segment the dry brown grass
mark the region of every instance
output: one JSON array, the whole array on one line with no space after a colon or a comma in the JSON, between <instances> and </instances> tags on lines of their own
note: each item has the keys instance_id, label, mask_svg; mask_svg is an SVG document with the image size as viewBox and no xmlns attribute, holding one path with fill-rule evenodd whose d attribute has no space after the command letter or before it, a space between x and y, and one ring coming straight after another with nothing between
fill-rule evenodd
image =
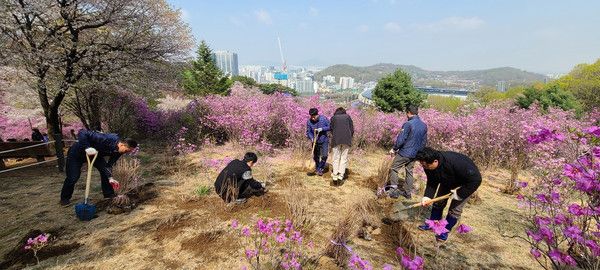
<instances>
[{"instance_id":1,"label":"dry brown grass","mask_svg":"<svg viewBox=\"0 0 600 270\"><path fill-rule=\"evenodd\" d=\"M342 267L346 265L351 255L350 253L344 245L346 245L357 230L357 226L359 225L359 217L358 212L354 210L354 205L350 206L352 207L348 207L343 218L334 229L332 233L330 239L332 240L328 244L324 252L324 254L334 259L334 260L338 266Z\"/></svg>"},{"instance_id":2,"label":"dry brown grass","mask_svg":"<svg viewBox=\"0 0 600 270\"><path fill-rule=\"evenodd\" d=\"M285 198L288 213L287 216L293 223L296 229L300 230L305 235L310 236L310 234L317 224L317 219L315 215L311 210L311 205L309 196L303 189L300 181L293 179L288 182L287 193L288 194Z\"/></svg>"}]
</instances>

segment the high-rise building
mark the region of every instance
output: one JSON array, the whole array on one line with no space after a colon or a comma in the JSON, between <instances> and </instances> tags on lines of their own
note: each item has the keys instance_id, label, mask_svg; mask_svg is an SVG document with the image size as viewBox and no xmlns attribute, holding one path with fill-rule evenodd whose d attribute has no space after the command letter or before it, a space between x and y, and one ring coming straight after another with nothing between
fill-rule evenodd
<instances>
[{"instance_id":1,"label":"high-rise building","mask_svg":"<svg viewBox=\"0 0 600 270\"><path fill-rule=\"evenodd\" d=\"M323 77L323 80L326 84L327 82L334 83L335 83L335 76L329 75Z\"/></svg>"},{"instance_id":2,"label":"high-rise building","mask_svg":"<svg viewBox=\"0 0 600 270\"><path fill-rule=\"evenodd\" d=\"M350 77L340 77L340 82L339 80L340 88L340 89L344 90L345 89L350 89L354 87L354 79Z\"/></svg>"},{"instance_id":3,"label":"high-rise building","mask_svg":"<svg viewBox=\"0 0 600 270\"><path fill-rule=\"evenodd\" d=\"M295 90L300 94L305 94L314 93L314 87L313 80L310 78L306 78L296 81L295 86Z\"/></svg>"},{"instance_id":4,"label":"high-rise building","mask_svg":"<svg viewBox=\"0 0 600 270\"><path fill-rule=\"evenodd\" d=\"M506 81L498 81L497 84L497 91L501 92L505 92L507 89L507 85Z\"/></svg>"},{"instance_id":5,"label":"high-rise building","mask_svg":"<svg viewBox=\"0 0 600 270\"><path fill-rule=\"evenodd\" d=\"M238 64L238 58L237 54L227 51L216 51L211 55L217 67L226 75L230 77L239 75Z\"/></svg>"}]
</instances>

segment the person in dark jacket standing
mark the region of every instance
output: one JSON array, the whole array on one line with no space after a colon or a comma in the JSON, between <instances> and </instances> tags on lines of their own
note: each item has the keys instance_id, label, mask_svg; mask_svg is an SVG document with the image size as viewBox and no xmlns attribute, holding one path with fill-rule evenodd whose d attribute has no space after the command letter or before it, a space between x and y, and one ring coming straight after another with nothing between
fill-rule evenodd
<instances>
[{"instance_id":1,"label":"person in dark jacket standing","mask_svg":"<svg viewBox=\"0 0 600 270\"><path fill-rule=\"evenodd\" d=\"M112 185L118 186L119 184L112 176L112 167L120 157L122 155L133 151L137 146L137 142L129 138L121 140L117 134L108 134L85 130L81 130L78 135L78 141L69 148L66 161L66 178L63 185L61 193L61 205L68 205L74 191L74 186L80 177L82 164L86 163L86 154L92 155L96 154L99 155L93 165L100 172L102 192L105 198L110 198L115 196L114 190ZM103 157L109 157L108 163Z\"/></svg>"},{"instance_id":2,"label":"person in dark jacket standing","mask_svg":"<svg viewBox=\"0 0 600 270\"><path fill-rule=\"evenodd\" d=\"M333 166L332 177L335 184L343 180L348 161L348 153L351 146L354 132L354 128L352 119L346 112L344 108L340 107L335 112L333 117L331 118L330 125L332 136L333 160Z\"/></svg>"},{"instance_id":3,"label":"person in dark jacket standing","mask_svg":"<svg viewBox=\"0 0 600 270\"><path fill-rule=\"evenodd\" d=\"M323 175L328 155L329 147L329 139L327 133L330 129L330 124L327 118L323 116L319 115L318 109L312 107L309 111L310 118L307 122L307 126L306 135L313 143L316 138L316 145L313 154L313 159L315 162L315 172L308 175L318 174L319 176Z\"/></svg>"},{"instance_id":4,"label":"person in dark jacket standing","mask_svg":"<svg viewBox=\"0 0 600 270\"><path fill-rule=\"evenodd\" d=\"M423 166L427 179L427 183L424 196L421 202L423 206L427 206L425 203L434 197L452 193L451 202L446 219L447 223L446 228L449 232L455 226L462 213L462 210L471 196L478 188L482 182L482 178L478 168L470 158L462 154L448 151L442 152L427 147L417 153L416 158ZM430 220L440 220L448 200L443 200L433 204ZM448 237L448 233L444 233L440 235L436 235L436 239L440 241L446 241ZM420 230L430 230L431 228L426 224L419 226Z\"/></svg>"},{"instance_id":5,"label":"person in dark jacket standing","mask_svg":"<svg viewBox=\"0 0 600 270\"><path fill-rule=\"evenodd\" d=\"M414 105L409 105L405 110L408 121L403 124L402 130L398 136L394 145L389 154L395 155L390 171L390 183L388 193L391 198L397 198L400 196L410 199L413 188L413 175L414 159L417 152L425 147L427 142L427 125L418 117L418 107ZM398 174L404 166L406 176L402 187L399 186L399 178Z\"/></svg>"},{"instance_id":6,"label":"person in dark jacket standing","mask_svg":"<svg viewBox=\"0 0 600 270\"><path fill-rule=\"evenodd\" d=\"M252 168L256 163L258 159L257 155L252 152L247 152L242 160L232 160L219 174L214 185L216 193L227 203L234 201L237 203L242 203L246 201L246 199L253 195L257 195L266 192L265 185L253 179Z\"/></svg>"}]
</instances>

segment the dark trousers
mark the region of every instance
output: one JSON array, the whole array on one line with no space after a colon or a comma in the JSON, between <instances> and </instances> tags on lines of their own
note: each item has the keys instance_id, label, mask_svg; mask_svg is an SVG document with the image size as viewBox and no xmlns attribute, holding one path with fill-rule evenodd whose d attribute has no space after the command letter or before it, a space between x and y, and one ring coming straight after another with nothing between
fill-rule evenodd
<instances>
[{"instance_id":1,"label":"dark trousers","mask_svg":"<svg viewBox=\"0 0 600 270\"><path fill-rule=\"evenodd\" d=\"M324 170L326 163L328 155L329 146L329 142L327 140L322 143L316 143L315 149L313 155L313 160L315 161L316 169L319 170Z\"/></svg>"},{"instance_id":2,"label":"dark trousers","mask_svg":"<svg viewBox=\"0 0 600 270\"><path fill-rule=\"evenodd\" d=\"M80 149L82 148L76 143L69 148L68 154L66 160L66 176L61 193L61 200L65 201L70 200L74 191L75 184L76 184L80 177L83 164L87 163L84 149ZM107 163L105 159L99 156L95 161L93 166L99 171L101 178L101 185L104 197L107 198L114 197L115 193L109 182L109 177L107 169Z\"/></svg>"},{"instance_id":3,"label":"dark trousers","mask_svg":"<svg viewBox=\"0 0 600 270\"><path fill-rule=\"evenodd\" d=\"M390 170L390 184L394 186L398 186L398 188L402 190L408 194L412 194L414 180L413 173L414 163L415 163L414 159L409 158L398 155L396 155L392 163ZM404 168L406 176L403 183L401 187L399 185L399 178L400 180L399 174L402 168Z\"/></svg>"}]
</instances>

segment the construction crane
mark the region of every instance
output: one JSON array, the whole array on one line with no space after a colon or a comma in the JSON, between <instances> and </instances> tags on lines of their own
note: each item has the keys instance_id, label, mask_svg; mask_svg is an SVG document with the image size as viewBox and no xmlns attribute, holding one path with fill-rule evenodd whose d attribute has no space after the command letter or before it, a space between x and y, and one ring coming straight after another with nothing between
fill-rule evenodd
<instances>
[{"instance_id":1,"label":"construction crane","mask_svg":"<svg viewBox=\"0 0 600 270\"><path fill-rule=\"evenodd\" d=\"M284 58L281 43L281 41L278 35L277 37L280 55L282 63L282 72L276 72L274 75L274 79L278 80L279 81L287 81L288 78L287 73L287 69L286 62Z\"/></svg>"}]
</instances>

